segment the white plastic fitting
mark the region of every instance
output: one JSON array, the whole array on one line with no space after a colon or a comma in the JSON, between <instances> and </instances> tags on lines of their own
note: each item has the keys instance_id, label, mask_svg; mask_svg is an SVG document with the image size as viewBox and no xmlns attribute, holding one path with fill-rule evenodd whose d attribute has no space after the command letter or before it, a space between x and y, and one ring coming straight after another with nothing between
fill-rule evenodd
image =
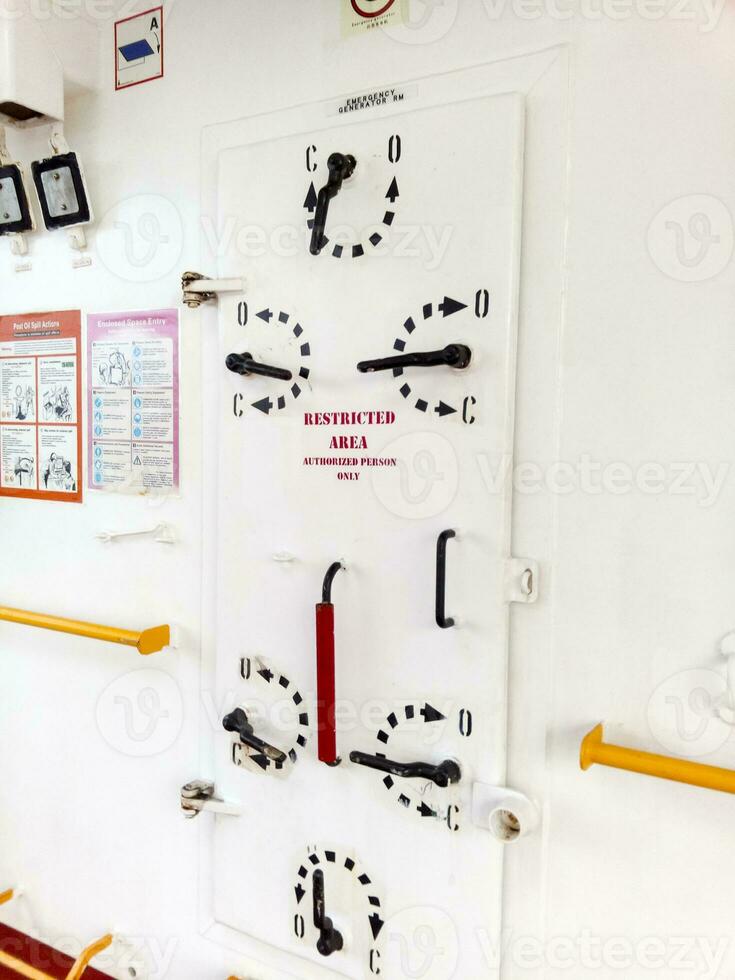
<instances>
[{"instance_id":1,"label":"white plastic fitting","mask_svg":"<svg viewBox=\"0 0 735 980\"><path fill-rule=\"evenodd\" d=\"M510 844L533 832L539 824L539 815L537 807L528 797L517 791L508 788L488 785L477 782L473 784L472 813L473 822L478 828L489 831L502 844Z\"/></svg>"}]
</instances>

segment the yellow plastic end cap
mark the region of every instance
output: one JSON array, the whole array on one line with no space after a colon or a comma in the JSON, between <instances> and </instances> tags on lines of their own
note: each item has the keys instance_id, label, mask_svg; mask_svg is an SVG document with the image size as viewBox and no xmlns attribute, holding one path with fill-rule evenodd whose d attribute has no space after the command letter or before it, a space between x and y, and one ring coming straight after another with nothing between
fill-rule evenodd
<instances>
[{"instance_id":1,"label":"yellow plastic end cap","mask_svg":"<svg viewBox=\"0 0 735 980\"><path fill-rule=\"evenodd\" d=\"M149 655L160 651L171 644L171 631L169 625L155 627L144 631L140 635L137 646L138 651L142 655Z\"/></svg>"},{"instance_id":2,"label":"yellow plastic end cap","mask_svg":"<svg viewBox=\"0 0 735 980\"><path fill-rule=\"evenodd\" d=\"M603 723L600 723L591 731L586 735L581 744L580 755L580 763L581 769L587 771L595 762L595 747L602 743L604 735Z\"/></svg>"}]
</instances>

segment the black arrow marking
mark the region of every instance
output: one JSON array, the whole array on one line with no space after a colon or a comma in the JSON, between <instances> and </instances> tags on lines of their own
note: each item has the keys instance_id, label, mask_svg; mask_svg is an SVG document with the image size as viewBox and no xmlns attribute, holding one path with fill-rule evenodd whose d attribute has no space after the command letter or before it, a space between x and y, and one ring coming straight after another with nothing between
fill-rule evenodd
<instances>
[{"instance_id":1,"label":"black arrow marking","mask_svg":"<svg viewBox=\"0 0 735 980\"><path fill-rule=\"evenodd\" d=\"M393 203L398 198L400 193L398 187L397 180L394 176L387 193L385 196Z\"/></svg>"},{"instance_id":2,"label":"black arrow marking","mask_svg":"<svg viewBox=\"0 0 735 980\"><path fill-rule=\"evenodd\" d=\"M451 298L445 296L444 301L438 305L438 309L442 312L443 317L447 317L463 309L467 309L467 304L462 303Z\"/></svg>"},{"instance_id":3,"label":"black arrow marking","mask_svg":"<svg viewBox=\"0 0 735 980\"><path fill-rule=\"evenodd\" d=\"M273 672L266 668L263 668L256 673L260 676L268 683L270 683L274 676Z\"/></svg>"},{"instance_id":4,"label":"black arrow marking","mask_svg":"<svg viewBox=\"0 0 735 980\"><path fill-rule=\"evenodd\" d=\"M437 813L426 804L422 802L420 806L416 808L422 817L437 817Z\"/></svg>"},{"instance_id":5,"label":"black arrow marking","mask_svg":"<svg viewBox=\"0 0 735 980\"><path fill-rule=\"evenodd\" d=\"M260 318L269 323L273 316L272 310L268 309L258 312L256 315Z\"/></svg>"},{"instance_id":6,"label":"black arrow marking","mask_svg":"<svg viewBox=\"0 0 735 980\"><path fill-rule=\"evenodd\" d=\"M252 403L252 407L254 407L265 414L268 415L273 408L273 403L270 398L266 397L257 402Z\"/></svg>"},{"instance_id":7,"label":"black arrow marking","mask_svg":"<svg viewBox=\"0 0 735 980\"><path fill-rule=\"evenodd\" d=\"M420 713L423 717L425 723L430 723L443 720L447 719L443 714L429 704L427 703L420 711Z\"/></svg>"},{"instance_id":8,"label":"black arrow marking","mask_svg":"<svg viewBox=\"0 0 735 980\"><path fill-rule=\"evenodd\" d=\"M299 882L295 888L296 897L298 905L301 901L306 893L305 889L304 889Z\"/></svg>"},{"instance_id":9,"label":"black arrow marking","mask_svg":"<svg viewBox=\"0 0 735 980\"><path fill-rule=\"evenodd\" d=\"M249 758L255 763L264 771L268 768L269 761L265 755L258 754L260 755L254 755Z\"/></svg>"},{"instance_id":10,"label":"black arrow marking","mask_svg":"<svg viewBox=\"0 0 735 980\"><path fill-rule=\"evenodd\" d=\"M317 203L317 195L313 181L311 183L303 206L311 212L315 210Z\"/></svg>"},{"instance_id":11,"label":"black arrow marking","mask_svg":"<svg viewBox=\"0 0 735 980\"><path fill-rule=\"evenodd\" d=\"M376 940L382 929L384 924L377 913L373 913L369 918L371 928L374 940Z\"/></svg>"},{"instance_id":12,"label":"black arrow marking","mask_svg":"<svg viewBox=\"0 0 735 980\"><path fill-rule=\"evenodd\" d=\"M439 405L434 408L434 412L437 413L441 417L456 413L457 410L440 400Z\"/></svg>"},{"instance_id":13,"label":"black arrow marking","mask_svg":"<svg viewBox=\"0 0 735 980\"><path fill-rule=\"evenodd\" d=\"M404 794L400 794L398 802L407 809L410 806L411 802L410 798Z\"/></svg>"}]
</instances>

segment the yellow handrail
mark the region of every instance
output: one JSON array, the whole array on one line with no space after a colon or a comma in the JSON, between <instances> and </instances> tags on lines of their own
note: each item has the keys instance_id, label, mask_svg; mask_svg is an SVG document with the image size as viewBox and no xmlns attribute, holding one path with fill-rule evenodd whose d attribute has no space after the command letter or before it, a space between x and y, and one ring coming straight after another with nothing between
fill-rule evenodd
<instances>
[{"instance_id":1,"label":"yellow handrail","mask_svg":"<svg viewBox=\"0 0 735 980\"><path fill-rule=\"evenodd\" d=\"M585 736L581 744L580 757L581 769L586 770L596 764L727 793L735 794L735 771L693 762L678 758L659 755L605 743L603 725L599 724Z\"/></svg>"},{"instance_id":2,"label":"yellow handrail","mask_svg":"<svg viewBox=\"0 0 735 980\"><path fill-rule=\"evenodd\" d=\"M148 655L158 652L171 643L171 630L169 625L158 626L138 632L57 617L0 606L0 620L18 624L76 635L98 640L135 647L141 655Z\"/></svg>"},{"instance_id":3,"label":"yellow handrail","mask_svg":"<svg viewBox=\"0 0 735 980\"><path fill-rule=\"evenodd\" d=\"M90 944L79 956L66 976L65 980L80 980L93 958L112 944L114 938L110 933ZM28 980L55 980L51 976L5 952L0 949L0 965L7 967ZM13 888L0 893L0 906L12 900L16 894Z\"/></svg>"},{"instance_id":4,"label":"yellow handrail","mask_svg":"<svg viewBox=\"0 0 735 980\"><path fill-rule=\"evenodd\" d=\"M113 936L108 934L93 943L82 952L75 962L66 976L66 980L78 980L82 977L93 958L113 943ZM39 970L4 952L0 951L0 965L4 966L28 980L55 980L52 976Z\"/></svg>"}]
</instances>

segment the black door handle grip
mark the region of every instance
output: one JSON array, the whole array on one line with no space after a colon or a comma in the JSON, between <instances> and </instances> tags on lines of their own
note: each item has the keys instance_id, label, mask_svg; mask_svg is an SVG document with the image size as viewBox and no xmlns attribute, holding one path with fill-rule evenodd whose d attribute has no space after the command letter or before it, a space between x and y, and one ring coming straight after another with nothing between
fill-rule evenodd
<instances>
[{"instance_id":1,"label":"black door handle grip","mask_svg":"<svg viewBox=\"0 0 735 980\"><path fill-rule=\"evenodd\" d=\"M314 255L319 255L327 242L325 235L326 224L330 202L341 190L343 181L351 177L356 167L356 159L350 154L332 153L328 159L328 177L327 184L320 190L318 195L310 245L310 252Z\"/></svg>"},{"instance_id":2,"label":"black door handle grip","mask_svg":"<svg viewBox=\"0 0 735 980\"><path fill-rule=\"evenodd\" d=\"M447 543L449 539L456 537L456 531L449 529L440 533L437 541L436 562L436 590L435 613L437 625L443 629L452 628L455 624L455 620L445 615L446 587L446 557Z\"/></svg>"},{"instance_id":3,"label":"black door handle grip","mask_svg":"<svg viewBox=\"0 0 735 980\"><path fill-rule=\"evenodd\" d=\"M241 743L261 753L274 762L282 764L287 761L287 755L282 751L257 737L245 711L241 708L237 708L223 718L223 726L226 731L238 734L240 739Z\"/></svg>"},{"instance_id":4,"label":"black door handle grip","mask_svg":"<svg viewBox=\"0 0 735 980\"><path fill-rule=\"evenodd\" d=\"M438 765L419 762L405 763L396 762L379 755L372 755L357 751L352 751L349 759L356 764L405 778L418 778L428 780L440 787L444 787L459 782L461 778L461 771L459 765L452 760L446 760Z\"/></svg>"},{"instance_id":5,"label":"black door handle grip","mask_svg":"<svg viewBox=\"0 0 735 980\"><path fill-rule=\"evenodd\" d=\"M292 380L293 375L291 371L255 361L248 351L241 354L233 353L228 355L226 359L226 366L229 370L242 376L255 375L286 381Z\"/></svg>"},{"instance_id":6,"label":"black door handle grip","mask_svg":"<svg viewBox=\"0 0 735 980\"><path fill-rule=\"evenodd\" d=\"M409 367L428 367L447 366L457 369L465 369L471 364L472 352L470 348L463 344L456 343L447 345L444 349L425 352L411 352L384 358L358 362L357 369L359 373L373 373L378 371L403 369Z\"/></svg>"}]
</instances>

